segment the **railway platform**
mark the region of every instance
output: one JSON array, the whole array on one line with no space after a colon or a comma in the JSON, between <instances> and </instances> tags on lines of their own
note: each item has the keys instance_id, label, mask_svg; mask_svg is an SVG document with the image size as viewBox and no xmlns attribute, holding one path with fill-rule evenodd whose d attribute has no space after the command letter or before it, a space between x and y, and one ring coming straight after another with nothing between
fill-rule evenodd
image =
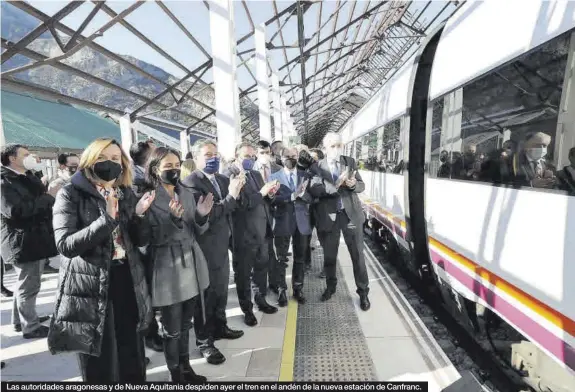
<instances>
[{"instance_id":1,"label":"railway platform","mask_svg":"<svg viewBox=\"0 0 575 392\"><path fill-rule=\"evenodd\" d=\"M370 282L371 309L367 312L361 311L355 289L352 263L343 240L340 245L338 272L339 283L337 292L328 303L319 301L325 282L319 275L323 261L321 248L316 241L311 270L306 276L305 293L308 302L301 306L291 299L287 308L280 308L276 314L268 315L257 311L258 326L250 328L243 324L243 315L239 307L234 284L230 282L229 300L227 313L230 327L245 330L245 335L238 340L218 341L216 345L228 359L218 366L208 364L196 349L194 335L190 334L192 367L199 373L207 376L210 381L427 381L430 392L479 391L471 375L458 372L414 310L368 248L364 251ZM4 297L1 302L1 356L6 365L1 374L3 381L81 381L76 356L72 354L50 355L45 339L26 340L13 330L10 319L12 300ZM38 313L45 316L52 312L58 274L43 275L42 290L38 297ZM146 350L151 362L147 369L148 381L169 381L169 373L162 353ZM5 284L10 288L16 279L12 272L5 275Z\"/></svg>"}]
</instances>

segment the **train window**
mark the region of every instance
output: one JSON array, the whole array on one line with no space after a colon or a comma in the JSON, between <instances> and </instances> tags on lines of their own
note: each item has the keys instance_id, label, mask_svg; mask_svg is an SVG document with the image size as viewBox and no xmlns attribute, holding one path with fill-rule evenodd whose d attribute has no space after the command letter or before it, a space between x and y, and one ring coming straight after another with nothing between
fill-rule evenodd
<instances>
[{"instance_id":1,"label":"train window","mask_svg":"<svg viewBox=\"0 0 575 392\"><path fill-rule=\"evenodd\" d=\"M456 151L451 151L451 178L457 179L490 182L537 188L554 188L557 184L556 169L553 164L556 133L563 89L565 72L570 46L570 32L545 44L533 51L463 87L463 95L461 121L461 142ZM441 126L441 116L434 102L432 132L432 160L434 155L440 160L448 157L448 152L441 151L441 131L437 131L437 125ZM438 169L437 176L441 177L442 171Z\"/></svg>"},{"instance_id":2,"label":"train window","mask_svg":"<svg viewBox=\"0 0 575 392\"><path fill-rule=\"evenodd\" d=\"M444 99L443 97L433 101L431 109L432 113L431 124L431 158L429 168L429 173L430 177L449 177L449 167L448 163L445 159L447 156L447 151L442 151L441 143L443 119L444 103ZM447 170L445 175L444 171Z\"/></svg>"},{"instance_id":3,"label":"train window","mask_svg":"<svg viewBox=\"0 0 575 392\"><path fill-rule=\"evenodd\" d=\"M400 141L401 129L401 120L397 119L385 125L381 148L382 154L380 165L382 171L389 172L395 172L394 169L398 166L400 159L400 151L401 145Z\"/></svg>"}]
</instances>

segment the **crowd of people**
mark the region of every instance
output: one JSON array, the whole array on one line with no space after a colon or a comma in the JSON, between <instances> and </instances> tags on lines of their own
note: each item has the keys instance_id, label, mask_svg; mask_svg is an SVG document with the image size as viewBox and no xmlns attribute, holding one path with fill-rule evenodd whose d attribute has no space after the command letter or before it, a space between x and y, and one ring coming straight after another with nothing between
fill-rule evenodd
<instances>
[{"instance_id":1,"label":"crowd of people","mask_svg":"<svg viewBox=\"0 0 575 392\"><path fill-rule=\"evenodd\" d=\"M323 151L302 145L284 146L281 141L238 144L233 159L222 160L215 141L198 140L184 161L177 150L155 146L152 141L134 143L128 155L114 139L96 139L78 156L72 154L60 156L58 175L51 179L42 179L36 157L23 145L6 145L1 152L2 259L16 270L17 281L13 298L12 322L26 339L46 338L51 353L77 352L84 382L143 382L146 378L145 346L163 353L173 382L202 383L207 379L195 373L190 364L189 331L194 327L197 348L209 364L222 364L226 358L215 345L219 339L240 339L245 332L228 327L226 312L231 271L246 326L255 327L254 305L264 314L274 314L289 301L286 273L292 243L293 257L291 287L294 300L305 305L305 275L311 268L311 235L315 228L324 254L323 276L327 284L320 300L327 301L337 292L336 262L342 234L352 259L360 309L370 309L368 276L363 255L363 212L357 195L365 188L354 159L344 156L340 135L328 132L323 141ZM49 327L42 324L49 319L36 314L36 301L46 260L60 259L57 295Z\"/></svg>"}]
</instances>

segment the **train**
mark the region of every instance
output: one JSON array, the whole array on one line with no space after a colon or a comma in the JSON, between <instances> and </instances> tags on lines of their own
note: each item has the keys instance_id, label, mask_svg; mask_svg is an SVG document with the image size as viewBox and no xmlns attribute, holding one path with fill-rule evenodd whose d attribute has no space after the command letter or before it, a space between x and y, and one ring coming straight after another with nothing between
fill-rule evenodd
<instances>
[{"instance_id":1,"label":"train","mask_svg":"<svg viewBox=\"0 0 575 392\"><path fill-rule=\"evenodd\" d=\"M483 333L486 326L502 325L515 331L517 336L500 353L511 367L535 390L559 392L575 391L575 172L575 1L468 1L424 39L418 52L393 74L376 94L340 129L346 154L357 159L366 190L361 196L367 223L381 240L400 249L401 263L419 279L420 284L433 285L450 311L474 334Z\"/></svg>"}]
</instances>

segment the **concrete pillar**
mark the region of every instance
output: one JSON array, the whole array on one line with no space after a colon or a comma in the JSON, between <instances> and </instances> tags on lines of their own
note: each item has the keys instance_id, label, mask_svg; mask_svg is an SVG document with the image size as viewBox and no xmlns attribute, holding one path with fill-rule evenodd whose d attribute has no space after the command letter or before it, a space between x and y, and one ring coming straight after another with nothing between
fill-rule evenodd
<instances>
[{"instance_id":1,"label":"concrete pillar","mask_svg":"<svg viewBox=\"0 0 575 392\"><path fill-rule=\"evenodd\" d=\"M213 64L213 76L215 96L216 121L218 145L219 151L223 157L228 159L234 156L235 145L239 142L241 133L240 124L239 99L238 87L236 77L236 42L234 34L233 13L233 2L229 0L209 0L210 30Z\"/></svg>"},{"instance_id":2,"label":"concrete pillar","mask_svg":"<svg viewBox=\"0 0 575 392\"><path fill-rule=\"evenodd\" d=\"M274 141L283 140L282 127L281 110L280 97L279 80L278 76L276 72L272 72L272 95L273 107L274 129Z\"/></svg>"},{"instance_id":3,"label":"concrete pillar","mask_svg":"<svg viewBox=\"0 0 575 392\"><path fill-rule=\"evenodd\" d=\"M133 129L129 114L126 114L119 119L119 122L121 134L121 141L122 149L131 160L129 153L131 146L134 142L136 138L135 138Z\"/></svg>"},{"instance_id":4,"label":"concrete pillar","mask_svg":"<svg viewBox=\"0 0 575 392\"><path fill-rule=\"evenodd\" d=\"M271 130L269 96L269 84L267 68L266 46L265 27L265 22L255 27L254 40L255 38L255 62L259 109L259 117L260 139L270 142L272 141Z\"/></svg>"},{"instance_id":5,"label":"concrete pillar","mask_svg":"<svg viewBox=\"0 0 575 392\"><path fill-rule=\"evenodd\" d=\"M184 160L188 152L190 152L190 145L189 140L190 140L189 136L185 130L180 132L180 151L182 160Z\"/></svg>"}]
</instances>

